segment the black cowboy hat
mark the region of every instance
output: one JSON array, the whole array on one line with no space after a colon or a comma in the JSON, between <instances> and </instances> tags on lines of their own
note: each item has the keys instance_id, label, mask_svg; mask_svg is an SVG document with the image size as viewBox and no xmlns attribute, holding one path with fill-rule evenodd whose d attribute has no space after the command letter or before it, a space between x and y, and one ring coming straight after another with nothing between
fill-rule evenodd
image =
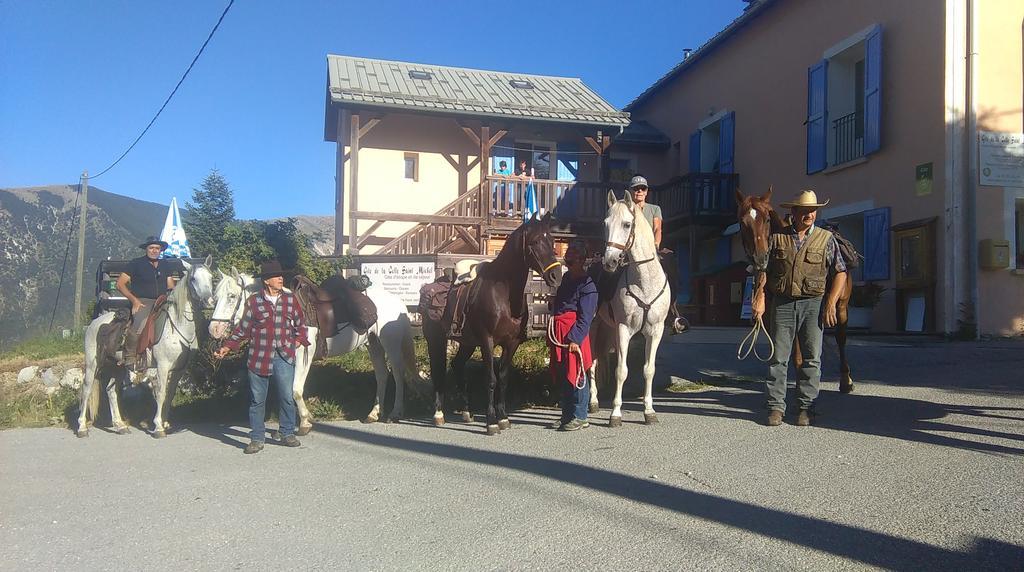
<instances>
[{"instance_id":1,"label":"black cowboy hat","mask_svg":"<svg viewBox=\"0 0 1024 572\"><path fill-rule=\"evenodd\" d=\"M279 276L283 277L287 274L293 274L293 272L283 270L279 261L275 260L271 260L260 263L260 271L259 278L263 280Z\"/></svg>"},{"instance_id":2,"label":"black cowboy hat","mask_svg":"<svg viewBox=\"0 0 1024 572\"><path fill-rule=\"evenodd\" d=\"M162 250L166 250L169 245L167 242L161 240L156 236L149 236L146 241L139 245L139 248L147 249L149 245L155 244L160 246Z\"/></svg>"}]
</instances>

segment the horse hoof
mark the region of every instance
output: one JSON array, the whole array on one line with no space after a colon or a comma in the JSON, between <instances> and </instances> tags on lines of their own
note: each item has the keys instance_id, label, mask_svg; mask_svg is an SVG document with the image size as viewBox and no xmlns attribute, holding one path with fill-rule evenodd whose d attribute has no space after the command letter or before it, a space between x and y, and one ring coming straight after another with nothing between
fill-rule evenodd
<instances>
[{"instance_id":1,"label":"horse hoof","mask_svg":"<svg viewBox=\"0 0 1024 572\"><path fill-rule=\"evenodd\" d=\"M390 424L396 424L400 422L400 417L390 417L386 419L385 423Z\"/></svg>"},{"instance_id":2,"label":"horse hoof","mask_svg":"<svg viewBox=\"0 0 1024 572\"><path fill-rule=\"evenodd\" d=\"M500 429L499 425L488 425L486 431L488 436L491 436L499 434L500 430Z\"/></svg>"},{"instance_id":3,"label":"horse hoof","mask_svg":"<svg viewBox=\"0 0 1024 572\"><path fill-rule=\"evenodd\" d=\"M153 437L159 439L165 438L167 436L166 435L165 431L161 430L153 432Z\"/></svg>"},{"instance_id":4,"label":"horse hoof","mask_svg":"<svg viewBox=\"0 0 1024 572\"><path fill-rule=\"evenodd\" d=\"M599 405L591 403L588 407L588 412L591 414L599 413L600 409Z\"/></svg>"},{"instance_id":5,"label":"horse hoof","mask_svg":"<svg viewBox=\"0 0 1024 572\"><path fill-rule=\"evenodd\" d=\"M296 434L299 436L304 436L308 434L312 430L312 426L311 425L307 426L303 426L301 425L296 429Z\"/></svg>"},{"instance_id":6,"label":"horse hoof","mask_svg":"<svg viewBox=\"0 0 1024 572\"><path fill-rule=\"evenodd\" d=\"M509 419L501 419L498 424L499 430L505 430L510 429L512 424L511 423Z\"/></svg>"},{"instance_id":7,"label":"horse hoof","mask_svg":"<svg viewBox=\"0 0 1024 572\"><path fill-rule=\"evenodd\" d=\"M852 381L848 383L840 383L840 392L844 394L848 394L854 392L854 385Z\"/></svg>"},{"instance_id":8,"label":"horse hoof","mask_svg":"<svg viewBox=\"0 0 1024 572\"><path fill-rule=\"evenodd\" d=\"M658 423L658 419L656 413L652 412L652 413L644 413L645 425L653 425Z\"/></svg>"},{"instance_id":9,"label":"horse hoof","mask_svg":"<svg viewBox=\"0 0 1024 572\"><path fill-rule=\"evenodd\" d=\"M76 437L81 438L85 438L89 436L89 431L87 430L78 430L76 433Z\"/></svg>"},{"instance_id":10,"label":"horse hoof","mask_svg":"<svg viewBox=\"0 0 1024 572\"><path fill-rule=\"evenodd\" d=\"M473 420L472 415L469 411L465 411L461 413L462 421L465 423L471 423Z\"/></svg>"},{"instance_id":11,"label":"horse hoof","mask_svg":"<svg viewBox=\"0 0 1024 572\"><path fill-rule=\"evenodd\" d=\"M378 417L374 416L368 416L362 420L362 423L366 424L370 424L375 423L378 421Z\"/></svg>"},{"instance_id":12,"label":"horse hoof","mask_svg":"<svg viewBox=\"0 0 1024 572\"><path fill-rule=\"evenodd\" d=\"M130 431L128 427L122 427L115 430L116 434L121 435L125 435L130 434Z\"/></svg>"},{"instance_id":13,"label":"horse hoof","mask_svg":"<svg viewBox=\"0 0 1024 572\"><path fill-rule=\"evenodd\" d=\"M611 428L621 427L622 423L622 418L620 417L610 417L608 426Z\"/></svg>"},{"instance_id":14,"label":"horse hoof","mask_svg":"<svg viewBox=\"0 0 1024 572\"><path fill-rule=\"evenodd\" d=\"M445 423L445 418L442 416L438 417L434 417L433 422L436 427L440 427L444 425Z\"/></svg>"}]
</instances>

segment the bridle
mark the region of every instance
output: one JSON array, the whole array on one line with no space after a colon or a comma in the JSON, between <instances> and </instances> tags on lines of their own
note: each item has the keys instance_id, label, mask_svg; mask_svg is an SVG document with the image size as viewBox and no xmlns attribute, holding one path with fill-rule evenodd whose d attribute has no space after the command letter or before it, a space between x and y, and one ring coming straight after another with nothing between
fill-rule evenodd
<instances>
[{"instance_id":1,"label":"bridle","mask_svg":"<svg viewBox=\"0 0 1024 572\"><path fill-rule=\"evenodd\" d=\"M225 322L232 323L235 315L246 297L244 296L245 292L244 282L240 277L235 281L239 286L241 291L236 301L235 305L232 309L227 318L211 318L210 322Z\"/></svg>"},{"instance_id":2,"label":"bridle","mask_svg":"<svg viewBox=\"0 0 1024 572\"><path fill-rule=\"evenodd\" d=\"M534 268L541 268L541 263L539 258L534 250L533 244L527 242L528 231L523 231L523 241L524 261L530 267L530 260L526 260L528 256L536 266ZM542 268L539 272L543 278L543 275L552 269L557 267L562 264L556 260L555 261Z\"/></svg>"},{"instance_id":3,"label":"bridle","mask_svg":"<svg viewBox=\"0 0 1024 572\"><path fill-rule=\"evenodd\" d=\"M629 211L633 216L633 221L630 227L630 232L625 245L612 241L606 241L606 246L610 246L620 250L620 265L626 268L628 273L629 266L637 267L644 264L654 261L658 259L657 253L651 258L639 260L628 260L629 256L629 252L635 242L635 231L637 218L637 214L631 207ZM665 274L665 281L660 291L648 303L641 299L627 284L626 293L635 300L637 304L643 311L643 318L642 323L646 323L652 306L668 288L669 282L668 276ZM626 273L624 273L622 278L626 278Z\"/></svg>"}]
</instances>

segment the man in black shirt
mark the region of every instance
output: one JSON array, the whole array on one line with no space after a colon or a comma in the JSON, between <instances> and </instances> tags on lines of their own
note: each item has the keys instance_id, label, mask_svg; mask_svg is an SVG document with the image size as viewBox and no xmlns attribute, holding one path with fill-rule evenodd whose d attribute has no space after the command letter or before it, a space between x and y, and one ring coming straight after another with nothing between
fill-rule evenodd
<instances>
[{"instance_id":1,"label":"man in black shirt","mask_svg":"<svg viewBox=\"0 0 1024 572\"><path fill-rule=\"evenodd\" d=\"M154 235L138 246L146 251L146 255L133 259L129 264L128 269L119 276L116 284L117 290L131 302L132 324L127 333L124 354L124 362L131 369L138 369L136 346L139 337L156 300L160 295L173 288L175 281L175 274L180 268L180 263L175 259L160 259L161 254L169 245Z\"/></svg>"}]
</instances>

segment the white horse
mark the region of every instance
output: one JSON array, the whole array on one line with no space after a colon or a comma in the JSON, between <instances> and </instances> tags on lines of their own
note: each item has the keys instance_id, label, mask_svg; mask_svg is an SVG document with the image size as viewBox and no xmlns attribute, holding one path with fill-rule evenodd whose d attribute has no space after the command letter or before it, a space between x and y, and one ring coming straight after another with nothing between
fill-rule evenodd
<instances>
[{"instance_id":1,"label":"white horse","mask_svg":"<svg viewBox=\"0 0 1024 572\"><path fill-rule=\"evenodd\" d=\"M136 378L141 376L143 382L149 380L156 407L153 423L153 437L164 438L171 424L167 421L178 384L186 372L192 352L198 349L196 318L203 308L212 306L213 294L213 276L208 267L210 260L209 256L204 263L194 266L185 261L181 261L187 272L168 296L165 306L168 316L159 335L159 340L150 350L150 369L144 374L131 374ZM116 315L112 312L106 312L92 321L85 331L85 374L81 390L77 437L88 437L87 412L94 420L98 407L100 385L97 378L99 361L103 356L97 356L97 337L100 327L111 322ZM117 393L118 378L124 373L124 368L116 368L105 382L109 399L113 429L120 435L130 432L120 414Z\"/></svg>"},{"instance_id":2,"label":"white horse","mask_svg":"<svg viewBox=\"0 0 1024 572\"><path fill-rule=\"evenodd\" d=\"M611 272L623 267L613 298L599 309L594 324L594 364L591 369L591 411L598 411L596 378L594 374L598 360L606 358L611 348L617 353L616 390L609 426L618 428L622 421L622 390L627 374L627 356L630 339L640 331L646 340L643 374L645 383L644 416L646 425L657 423L657 417L653 407L652 387L655 368L655 358L661 339L671 300L668 279L659 261L652 228L628 191L623 200L617 200L611 190L608 195L609 211L604 221L606 244L603 260L604 270Z\"/></svg>"},{"instance_id":3,"label":"white horse","mask_svg":"<svg viewBox=\"0 0 1024 572\"><path fill-rule=\"evenodd\" d=\"M369 423L379 421L390 371L395 377L395 401L388 422L398 421L403 415L405 384L412 384L422 378L415 369L415 355L411 325L404 303L394 295L376 286L370 286L366 291L367 296L376 304L378 320L365 334L359 334L347 324L338 324L339 334L327 339L327 356L339 356L366 345L374 367L377 389L374 405L363 421ZM244 302L250 295L260 291L261 284L252 277L231 267L230 274L224 274L214 294L215 306L210 325L210 334L216 339L224 339L241 319L245 307ZM303 398L304 386L317 348L317 328L309 326L306 332L311 345L297 348L293 392L299 415L298 435L306 435L312 428L311 416Z\"/></svg>"}]
</instances>

